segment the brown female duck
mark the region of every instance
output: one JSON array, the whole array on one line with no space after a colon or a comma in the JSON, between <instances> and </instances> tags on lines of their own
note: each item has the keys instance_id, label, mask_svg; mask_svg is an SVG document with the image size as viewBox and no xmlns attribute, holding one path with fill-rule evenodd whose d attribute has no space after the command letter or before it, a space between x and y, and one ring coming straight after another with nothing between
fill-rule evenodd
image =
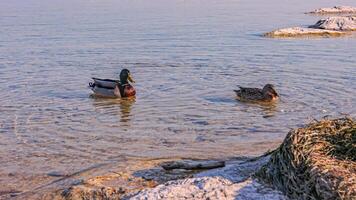
<instances>
[{"instance_id":1,"label":"brown female duck","mask_svg":"<svg viewBox=\"0 0 356 200\"><path fill-rule=\"evenodd\" d=\"M92 90L96 96L107 97L115 98L135 96L136 92L134 88L129 82L133 83L135 82L132 77L129 70L127 69L123 69L120 74L120 80L105 79L93 78L94 82L89 83L89 86Z\"/></svg>"},{"instance_id":2,"label":"brown female duck","mask_svg":"<svg viewBox=\"0 0 356 200\"><path fill-rule=\"evenodd\" d=\"M233 90L236 92L237 98L238 100L243 101L271 102L276 100L279 99L279 95L272 84L267 84L262 88L264 89L256 88L248 88L240 87L239 86L240 90Z\"/></svg>"}]
</instances>

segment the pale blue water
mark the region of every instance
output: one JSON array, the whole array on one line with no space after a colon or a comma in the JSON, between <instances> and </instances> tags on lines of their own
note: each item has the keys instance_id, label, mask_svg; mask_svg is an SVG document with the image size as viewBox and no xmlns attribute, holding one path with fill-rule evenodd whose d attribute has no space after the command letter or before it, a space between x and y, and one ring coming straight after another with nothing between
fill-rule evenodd
<instances>
[{"instance_id":1,"label":"pale blue water","mask_svg":"<svg viewBox=\"0 0 356 200\"><path fill-rule=\"evenodd\" d=\"M0 5L0 132L0 185L9 184L8 173L15 173L10 186L30 189L36 186L37 182L29 184L33 176L53 171L71 172L96 164L109 161L121 156L150 158L171 157L215 158L244 155L256 155L277 146L291 128L298 127L314 118L318 119L326 115L339 116L343 113L355 116L356 46L356 37L301 39L275 39L260 37L264 33L277 28L313 24L321 17L302 14L315 8L337 5L355 5L354 0L332 1L312 0L307 3L278 0L267 1L257 0L193 0L189 1L179 0L104 0L47 1L43 0L1 0ZM136 80L137 97L135 101L106 100L90 98L91 91L86 87L91 77L116 78L123 67L129 68ZM281 96L282 100L273 106L265 106L241 103L235 100L233 89L242 86L261 87L267 83L274 83ZM27 177L25 186L20 177Z\"/></svg>"}]
</instances>

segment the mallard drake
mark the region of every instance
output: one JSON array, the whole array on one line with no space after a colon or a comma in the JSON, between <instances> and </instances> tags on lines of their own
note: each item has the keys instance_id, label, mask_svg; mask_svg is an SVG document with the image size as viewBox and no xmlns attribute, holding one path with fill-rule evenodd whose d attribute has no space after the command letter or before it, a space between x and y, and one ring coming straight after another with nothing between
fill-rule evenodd
<instances>
[{"instance_id":1,"label":"mallard drake","mask_svg":"<svg viewBox=\"0 0 356 200\"><path fill-rule=\"evenodd\" d=\"M93 77L94 82L89 83L89 87L91 88L95 95L103 97L108 97L115 98L126 97L135 96L136 92L134 88L129 82L133 83L135 82L132 77L129 70L127 69L123 69L120 74L120 80L105 79L95 78Z\"/></svg>"},{"instance_id":2,"label":"mallard drake","mask_svg":"<svg viewBox=\"0 0 356 200\"><path fill-rule=\"evenodd\" d=\"M248 88L240 87L239 86L240 90L233 90L236 92L237 98L238 100L243 101L254 101L271 102L276 100L279 99L279 96L274 87L272 84L267 84L262 88L264 89L256 88Z\"/></svg>"}]
</instances>

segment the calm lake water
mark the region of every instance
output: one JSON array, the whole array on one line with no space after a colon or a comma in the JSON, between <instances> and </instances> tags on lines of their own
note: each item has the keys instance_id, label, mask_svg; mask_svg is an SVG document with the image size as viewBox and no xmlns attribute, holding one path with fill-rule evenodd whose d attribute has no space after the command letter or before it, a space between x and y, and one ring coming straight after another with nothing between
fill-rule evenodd
<instances>
[{"instance_id":1,"label":"calm lake water","mask_svg":"<svg viewBox=\"0 0 356 200\"><path fill-rule=\"evenodd\" d=\"M49 181L43 175L54 171L70 173L101 163L112 162L126 162L118 158L156 158L179 157L202 158L222 158L245 155L250 156L257 155L277 146L291 128L298 127L314 118L319 119L326 115L337 117L345 113L355 117L356 105L356 37L301 39L275 39L260 37L264 33L277 28L301 25L305 26L316 22L321 17L302 14L315 8L337 5L355 5L354 0L310 0L305 3L299 1L271 0L267 3L263 0L106 0L52 0L0 0L0 184L3 190L15 189L21 191L31 190ZM133 100L117 100L90 98L91 91L87 87L90 77L116 78L123 67L129 68L136 81L137 97ZM235 100L234 90L239 86L261 87L267 83L273 83L281 95L281 101L270 106L241 103Z\"/></svg>"}]
</instances>

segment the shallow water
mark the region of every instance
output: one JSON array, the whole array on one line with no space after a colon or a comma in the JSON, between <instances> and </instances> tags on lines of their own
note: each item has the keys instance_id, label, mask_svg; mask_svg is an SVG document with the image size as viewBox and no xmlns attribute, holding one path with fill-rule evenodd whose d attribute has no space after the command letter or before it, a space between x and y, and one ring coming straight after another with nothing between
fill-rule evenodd
<instances>
[{"instance_id":1,"label":"shallow water","mask_svg":"<svg viewBox=\"0 0 356 200\"><path fill-rule=\"evenodd\" d=\"M31 189L44 183L48 179L38 180L38 176L54 171L71 173L99 163L114 162L123 157L161 158L169 157L216 158L246 155L250 156L259 154L278 145L290 128L298 127L314 118L320 118L325 115L336 116L347 113L355 117L356 45L356 37L279 39L263 38L260 34L282 27L313 24L321 17L302 14L315 8L337 5L355 5L353 0L335 1L311 0L307 3L273 0L267 3L261 0L194 0L190 1L176 0L138 0L134 1L124 0L87 1L1 0L0 5L0 172L0 183L4 188ZM120 100L92 98L87 85L91 77L116 78L123 67L129 68L136 80L137 98L129 100ZM261 87L267 83L273 83L281 95L281 101L273 105L261 105L241 103L235 100L233 89L242 86Z\"/></svg>"}]
</instances>

